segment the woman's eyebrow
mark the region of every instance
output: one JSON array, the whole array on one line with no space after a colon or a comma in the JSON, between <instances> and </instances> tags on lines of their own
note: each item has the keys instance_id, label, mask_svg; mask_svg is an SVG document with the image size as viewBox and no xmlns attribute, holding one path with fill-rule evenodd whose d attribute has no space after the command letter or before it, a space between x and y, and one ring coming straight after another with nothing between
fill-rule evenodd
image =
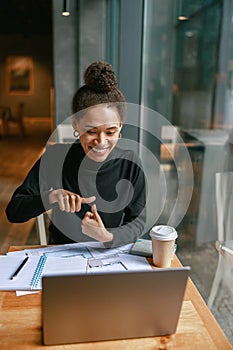
<instances>
[{"instance_id":1,"label":"woman's eyebrow","mask_svg":"<svg viewBox=\"0 0 233 350\"><path fill-rule=\"evenodd\" d=\"M91 128L95 128L95 126L91 125L84 125L83 128L90 129Z\"/></svg>"},{"instance_id":2,"label":"woman's eyebrow","mask_svg":"<svg viewBox=\"0 0 233 350\"><path fill-rule=\"evenodd\" d=\"M111 126L106 129L118 129L118 126L116 125L112 126Z\"/></svg>"},{"instance_id":3,"label":"woman's eyebrow","mask_svg":"<svg viewBox=\"0 0 233 350\"><path fill-rule=\"evenodd\" d=\"M99 127L100 126L102 125L93 126L95 125L84 125L84 127L82 128L87 129L95 129ZM110 129L117 129L118 127L118 125L112 125L106 128L107 130Z\"/></svg>"}]
</instances>

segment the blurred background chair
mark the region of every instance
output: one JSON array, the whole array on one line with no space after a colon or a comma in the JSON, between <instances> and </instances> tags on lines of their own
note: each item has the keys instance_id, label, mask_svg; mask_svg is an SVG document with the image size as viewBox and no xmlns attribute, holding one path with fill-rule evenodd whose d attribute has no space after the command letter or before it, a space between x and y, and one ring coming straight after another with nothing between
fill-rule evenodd
<instances>
[{"instance_id":1,"label":"blurred background chair","mask_svg":"<svg viewBox=\"0 0 233 350\"><path fill-rule=\"evenodd\" d=\"M37 216L36 221L36 229L39 242L40 245L47 245L48 243L48 226L49 228L51 210L48 210L48 211Z\"/></svg>"},{"instance_id":2,"label":"blurred background chair","mask_svg":"<svg viewBox=\"0 0 233 350\"><path fill-rule=\"evenodd\" d=\"M57 127L57 141L60 143L71 143L78 139L76 138L75 138L73 133L74 131L74 130L71 124L59 124Z\"/></svg>"},{"instance_id":3,"label":"blurred background chair","mask_svg":"<svg viewBox=\"0 0 233 350\"><path fill-rule=\"evenodd\" d=\"M216 243L216 247L219 253L217 269L216 270L209 297L208 300L208 307L212 308L220 286L224 279L228 279L232 277L233 273L233 172L223 172L219 173L216 173L215 183L216 187L216 197L217 219L218 239ZM231 281L224 281L229 283Z\"/></svg>"},{"instance_id":4,"label":"blurred background chair","mask_svg":"<svg viewBox=\"0 0 233 350\"><path fill-rule=\"evenodd\" d=\"M10 107L6 106L0 106L0 124L1 130L1 134L3 137L6 131L5 128L6 130L6 120L10 118L11 114L11 110Z\"/></svg>"},{"instance_id":5,"label":"blurred background chair","mask_svg":"<svg viewBox=\"0 0 233 350\"><path fill-rule=\"evenodd\" d=\"M9 107L5 107L5 111L2 112L3 133L5 135L9 135L11 126L16 125L18 128L19 134L21 137L25 136L25 131L23 119L24 113L24 102L23 104L22 102L18 104L16 113L17 114L13 115L10 108Z\"/></svg>"},{"instance_id":6,"label":"blurred background chair","mask_svg":"<svg viewBox=\"0 0 233 350\"><path fill-rule=\"evenodd\" d=\"M40 246L41 245L47 245L47 243L46 228L44 214L40 214L36 219L37 229L39 241Z\"/></svg>"},{"instance_id":7,"label":"blurred background chair","mask_svg":"<svg viewBox=\"0 0 233 350\"><path fill-rule=\"evenodd\" d=\"M161 138L162 142L161 147L161 159L164 160L174 160L175 151L176 149L176 145L179 140L179 127L176 127L172 125L162 125L161 128Z\"/></svg>"}]
</instances>

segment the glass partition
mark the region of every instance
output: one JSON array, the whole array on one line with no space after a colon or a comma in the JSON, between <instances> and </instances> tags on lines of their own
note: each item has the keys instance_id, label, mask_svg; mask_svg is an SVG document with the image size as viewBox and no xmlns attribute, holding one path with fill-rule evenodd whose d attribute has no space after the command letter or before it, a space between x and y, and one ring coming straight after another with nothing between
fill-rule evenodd
<instances>
[{"instance_id":1,"label":"glass partition","mask_svg":"<svg viewBox=\"0 0 233 350\"><path fill-rule=\"evenodd\" d=\"M180 125L185 128L202 128L207 129L212 126L213 112L213 100L215 95L216 81L216 76L218 67L219 51L219 42L222 14L221 1L199 1L195 2L187 0L177 2L183 6L177 6L176 20L175 25L175 35L176 39L175 50L174 86L173 103L174 101L173 116L173 123ZM184 20L180 20L182 14Z\"/></svg>"},{"instance_id":2,"label":"glass partition","mask_svg":"<svg viewBox=\"0 0 233 350\"><path fill-rule=\"evenodd\" d=\"M171 114L171 92L173 80L173 67L174 57L173 50L175 35L173 22L174 18L175 1L171 0L150 0L144 2L144 16L142 66L142 89L141 100L142 104L164 115L169 118Z\"/></svg>"},{"instance_id":3,"label":"glass partition","mask_svg":"<svg viewBox=\"0 0 233 350\"><path fill-rule=\"evenodd\" d=\"M187 164L184 160L184 149L188 151L192 165L192 177L182 188L182 193L178 207L183 205L182 200L186 199L188 189L193 186L192 196L186 214L177 227L181 235L180 246L197 246L203 243L217 240L216 204L215 193L215 173L232 169L232 153L233 97L233 26L232 22L233 10L233 2L229 0L176 0L146 0L144 4L144 25L142 63L142 79L141 100L142 104L159 113L163 116L163 122L157 118L149 118L147 113L141 113L141 141L143 145L141 152L141 156L146 164L143 146L149 148L157 157L160 164L160 174L154 175L153 183L159 187L161 176L166 179L167 190L164 208L156 223L166 223L172 211L180 190L179 180L187 171ZM152 136L153 131L159 136L157 143Z\"/></svg>"}]
</instances>

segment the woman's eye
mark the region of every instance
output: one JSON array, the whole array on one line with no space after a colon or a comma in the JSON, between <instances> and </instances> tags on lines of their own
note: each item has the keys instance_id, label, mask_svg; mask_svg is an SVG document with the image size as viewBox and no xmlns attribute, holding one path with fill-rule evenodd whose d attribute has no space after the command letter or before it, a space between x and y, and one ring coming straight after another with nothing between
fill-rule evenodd
<instances>
[{"instance_id":1,"label":"woman's eye","mask_svg":"<svg viewBox=\"0 0 233 350\"><path fill-rule=\"evenodd\" d=\"M108 131L106 134L110 136L114 136L115 135L120 131L116 130L111 130L113 131Z\"/></svg>"},{"instance_id":2,"label":"woman's eye","mask_svg":"<svg viewBox=\"0 0 233 350\"><path fill-rule=\"evenodd\" d=\"M118 132L114 130L115 131L107 131L104 133L108 136L113 136ZM98 132L94 130L88 130L85 132L89 135L94 135L98 134Z\"/></svg>"}]
</instances>

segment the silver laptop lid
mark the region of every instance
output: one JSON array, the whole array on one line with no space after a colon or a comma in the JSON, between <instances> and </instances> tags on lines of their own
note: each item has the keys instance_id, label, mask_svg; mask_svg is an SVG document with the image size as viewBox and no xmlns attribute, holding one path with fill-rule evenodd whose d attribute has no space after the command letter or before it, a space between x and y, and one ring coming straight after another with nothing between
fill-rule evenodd
<instances>
[{"instance_id":1,"label":"silver laptop lid","mask_svg":"<svg viewBox=\"0 0 233 350\"><path fill-rule=\"evenodd\" d=\"M161 269L141 272L85 275L59 276L51 276L43 277L42 302L43 340L46 345L97 341L167 335L175 334L176 330L190 267L181 267L183 268Z\"/></svg>"}]
</instances>

